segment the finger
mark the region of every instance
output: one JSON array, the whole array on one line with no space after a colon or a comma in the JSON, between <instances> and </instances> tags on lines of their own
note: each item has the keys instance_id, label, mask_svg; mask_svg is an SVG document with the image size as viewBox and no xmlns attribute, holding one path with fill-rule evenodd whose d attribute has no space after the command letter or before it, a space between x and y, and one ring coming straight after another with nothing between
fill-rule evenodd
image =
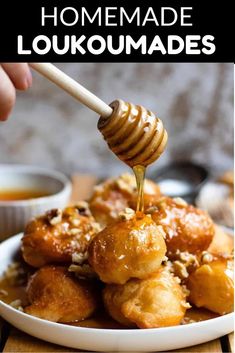
<instances>
[{"instance_id":1,"label":"finger","mask_svg":"<svg viewBox=\"0 0 235 353\"><path fill-rule=\"evenodd\" d=\"M29 88L32 84L32 77L28 64L24 63L3 63L2 66L10 78L16 89L23 90L25 90Z\"/></svg>"},{"instance_id":2,"label":"finger","mask_svg":"<svg viewBox=\"0 0 235 353\"><path fill-rule=\"evenodd\" d=\"M6 73L3 69L1 65L0 66L0 121L2 120L3 121L7 119L15 103L15 95L16 97L15 89L11 81Z\"/></svg>"}]
</instances>

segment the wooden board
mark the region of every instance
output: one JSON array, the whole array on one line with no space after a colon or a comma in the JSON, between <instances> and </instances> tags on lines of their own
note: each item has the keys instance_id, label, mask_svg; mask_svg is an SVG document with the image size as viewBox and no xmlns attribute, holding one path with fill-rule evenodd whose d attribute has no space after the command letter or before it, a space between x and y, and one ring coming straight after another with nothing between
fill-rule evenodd
<instances>
[{"instance_id":1,"label":"wooden board","mask_svg":"<svg viewBox=\"0 0 235 353\"><path fill-rule=\"evenodd\" d=\"M222 353L222 347L219 339L218 339L202 344L191 347L186 348L178 350L175 352L189 353L187 352L194 353Z\"/></svg>"},{"instance_id":2,"label":"wooden board","mask_svg":"<svg viewBox=\"0 0 235 353\"><path fill-rule=\"evenodd\" d=\"M4 347L3 352L58 352L79 352L79 350L73 350L69 348L56 345L43 341L28 335L14 328L12 328L8 339Z\"/></svg>"},{"instance_id":3,"label":"wooden board","mask_svg":"<svg viewBox=\"0 0 235 353\"><path fill-rule=\"evenodd\" d=\"M6 324L0 316L0 353L3 348L4 346L5 337L4 337L6 333Z\"/></svg>"},{"instance_id":4,"label":"wooden board","mask_svg":"<svg viewBox=\"0 0 235 353\"><path fill-rule=\"evenodd\" d=\"M68 348L48 343L28 335L12 327L11 327L8 338L5 343L3 348L3 352L81 352L81 351ZM94 176L77 174L72 177L73 187L73 191L71 201L72 204L79 200L83 200L89 198L92 188L97 180ZM221 340L219 339L203 344L192 347L182 349L175 351L178 353L201 353L223 353ZM233 353L233 334L229 334L231 335L226 336L228 349L225 351ZM6 325L0 317L0 343L1 341L1 332L3 332Z\"/></svg>"},{"instance_id":5,"label":"wooden board","mask_svg":"<svg viewBox=\"0 0 235 353\"><path fill-rule=\"evenodd\" d=\"M75 350L70 348L64 347L46 342L33 337L26 334L14 328L12 328L8 339L4 347L3 352L46 352L82 352L79 350ZM207 343L174 351L180 353L223 353L221 346L220 340L218 339Z\"/></svg>"},{"instance_id":6,"label":"wooden board","mask_svg":"<svg viewBox=\"0 0 235 353\"><path fill-rule=\"evenodd\" d=\"M2 334L3 336L3 327L4 323L2 319L0 317L0 346L3 339Z\"/></svg>"},{"instance_id":7,"label":"wooden board","mask_svg":"<svg viewBox=\"0 0 235 353\"><path fill-rule=\"evenodd\" d=\"M234 333L232 333L228 335L228 339L229 351L232 353L234 353Z\"/></svg>"}]
</instances>

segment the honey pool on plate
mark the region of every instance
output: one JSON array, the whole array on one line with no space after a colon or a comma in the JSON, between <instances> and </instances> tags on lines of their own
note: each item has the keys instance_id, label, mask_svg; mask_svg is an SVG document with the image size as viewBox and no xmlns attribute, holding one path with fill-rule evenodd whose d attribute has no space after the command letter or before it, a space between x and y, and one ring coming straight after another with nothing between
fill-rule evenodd
<instances>
[{"instance_id":1,"label":"honey pool on plate","mask_svg":"<svg viewBox=\"0 0 235 353\"><path fill-rule=\"evenodd\" d=\"M0 189L0 201L17 201L26 200L43 197L48 196L51 194L47 192L42 190L32 189Z\"/></svg>"}]
</instances>

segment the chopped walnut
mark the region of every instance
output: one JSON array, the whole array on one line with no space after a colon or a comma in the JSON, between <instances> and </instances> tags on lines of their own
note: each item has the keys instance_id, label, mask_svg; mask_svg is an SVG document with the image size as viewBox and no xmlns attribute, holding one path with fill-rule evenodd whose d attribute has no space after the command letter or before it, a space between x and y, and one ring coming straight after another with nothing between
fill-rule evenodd
<instances>
[{"instance_id":1,"label":"chopped walnut","mask_svg":"<svg viewBox=\"0 0 235 353\"><path fill-rule=\"evenodd\" d=\"M4 289L0 289L0 297L4 297L8 295L8 292L5 290Z\"/></svg>"},{"instance_id":2,"label":"chopped walnut","mask_svg":"<svg viewBox=\"0 0 235 353\"><path fill-rule=\"evenodd\" d=\"M182 279L186 279L189 275L189 274L185 265L181 262L177 260L173 262L173 266L174 272L176 275L177 276L182 280Z\"/></svg>"},{"instance_id":3,"label":"chopped walnut","mask_svg":"<svg viewBox=\"0 0 235 353\"><path fill-rule=\"evenodd\" d=\"M171 261L167 261L165 264L166 268L172 273L174 272L173 269L173 263Z\"/></svg>"},{"instance_id":4,"label":"chopped walnut","mask_svg":"<svg viewBox=\"0 0 235 353\"><path fill-rule=\"evenodd\" d=\"M125 210L119 213L119 216L120 220L124 220L127 221L133 219L135 215L135 211L133 209L129 208L125 208Z\"/></svg>"},{"instance_id":5,"label":"chopped walnut","mask_svg":"<svg viewBox=\"0 0 235 353\"><path fill-rule=\"evenodd\" d=\"M197 256L188 252L181 252L178 250L173 254L171 254L171 270L175 275L180 277L182 281L183 280L186 279L192 271L199 267L199 262Z\"/></svg>"},{"instance_id":6,"label":"chopped walnut","mask_svg":"<svg viewBox=\"0 0 235 353\"><path fill-rule=\"evenodd\" d=\"M101 225L100 224L96 222L92 222L92 227L95 233L97 233L101 231L102 229Z\"/></svg>"},{"instance_id":7,"label":"chopped walnut","mask_svg":"<svg viewBox=\"0 0 235 353\"><path fill-rule=\"evenodd\" d=\"M175 281L179 284L181 284L181 279L179 277L175 276L174 275Z\"/></svg>"},{"instance_id":8,"label":"chopped walnut","mask_svg":"<svg viewBox=\"0 0 235 353\"><path fill-rule=\"evenodd\" d=\"M22 303L20 299L15 299L17 300L12 301L9 305L14 308L18 310L23 312L23 310Z\"/></svg>"},{"instance_id":9,"label":"chopped walnut","mask_svg":"<svg viewBox=\"0 0 235 353\"><path fill-rule=\"evenodd\" d=\"M187 206L187 202L183 199L179 197L175 197L177 198L173 198L173 199L177 205L183 206Z\"/></svg>"},{"instance_id":10,"label":"chopped walnut","mask_svg":"<svg viewBox=\"0 0 235 353\"><path fill-rule=\"evenodd\" d=\"M181 285L181 287L185 296L188 297L190 293L189 289L185 286L187 285L182 284L184 285Z\"/></svg>"},{"instance_id":11,"label":"chopped walnut","mask_svg":"<svg viewBox=\"0 0 235 353\"><path fill-rule=\"evenodd\" d=\"M181 306L187 309L191 308L191 306L187 301L186 303L183 299L181 302Z\"/></svg>"},{"instance_id":12,"label":"chopped walnut","mask_svg":"<svg viewBox=\"0 0 235 353\"><path fill-rule=\"evenodd\" d=\"M82 279L87 278L96 278L97 276L93 269L91 268L89 264L77 265L73 264L68 268L69 272L74 272L76 276L77 277Z\"/></svg>"},{"instance_id":13,"label":"chopped walnut","mask_svg":"<svg viewBox=\"0 0 235 353\"><path fill-rule=\"evenodd\" d=\"M180 252L179 257L179 259L183 262L188 269L188 267L192 268L191 267L195 268L199 267L199 262L196 255L186 252Z\"/></svg>"},{"instance_id":14,"label":"chopped walnut","mask_svg":"<svg viewBox=\"0 0 235 353\"><path fill-rule=\"evenodd\" d=\"M188 318L186 315L182 320L181 324L184 325L194 323L198 322L194 319Z\"/></svg>"},{"instance_id":15,"label":"chopped walnut","mask_svg":"<svg viewBox=\"0 0 235 353\"><path fill-rule=\"evenodd\" d=\"M85 201L81 201L77 202L75 206L77 209L80 215L88 217L92 215L91 214L88 203Z\"/></svg>"},{"instance_id":16,"label":"chopped walnut","mask_svg":"<svg viewBox=\"0 0 235 353\"><path fill-rule=\"evenodd\" d=\"M210 253L206 251L203 251L202 254L201 258L201 262L204 264L211 263L209 262L213 261L213 255Z\"/></svg>"},{"instance_id":17,"label":"chopped walnut","mask_svg":"<svg viewBox=\"0 0 235 353\"><path fill-rule=\"evenodd\" d=\"M155 212L156 212L157 208L156 206L152 206L148 208L147 208L146 212L147 214L151 214Z\"/></svg>"},{"instance_id":18,"label":"chopped walnut","mask_svg":"<svg viewBox=\"0 0 235 353\"><path fill-rule=\"evenodd\" d=\"M72 216L70 221L71 223L74 227L78 227L80 225L81 221L80 219L72 218Z\"/></svg>"},{"instance_id":19,"label":"chopped walnut","mask_svg":"<svg viewBox=\"0 0 235 353\"><path fill-rule=\"evenodd\" d=\"M81 264L86 260L87 260L88 256L88 252L84 252L86 253L73 253L72 256L72 262L76 263Z\"/></svg>"},{"instance_id":20,"label":"chopped walnut","mask_svg":"<svg viewBox=\"0 0 235 353\"><path fill-rule=\"evenodd\" d=\"M21 263L17 262L13 262L13 263L9 265L7 269L4 273L4 277L10 285L15 286L25 284L25 283L27 280L27 271L22 267Z\"/></svg>"},{"instance_id":21,"label":"chopped walnut","mask_svg":"<svg viewBox=\"0 0 235 353\"><path fill-rule=\"evenodd\" d=\"M67 231L69 232L66 232L70 235L74 236L82 233L83 232L79 229L77 228L73 228Z\"/></svg>"},{"instance_id":22,"label":"chopped walnut","mask_svg":"<svg viewBox=\"0 0 235 353\"><path fill-rule=\"evenodd\" d=\"M120 190L129 193L127 194L131 194L136 191L136 186L135 179L132 175L128 174L124 174L115 180L116 184Z\"/></svg>"},{"instance_id":23,"label":"chopped walnut","mask_svg":"<svg viewBox=\"0 0 235 353\"><path fill-rule=\"evenodd\" d=\"M60 209L53 209L51 210L46 213L46 217L47 217L49 223L54 226L55 225L59 224L62 220L62 210Z\"/></svg>"}]
</instances>

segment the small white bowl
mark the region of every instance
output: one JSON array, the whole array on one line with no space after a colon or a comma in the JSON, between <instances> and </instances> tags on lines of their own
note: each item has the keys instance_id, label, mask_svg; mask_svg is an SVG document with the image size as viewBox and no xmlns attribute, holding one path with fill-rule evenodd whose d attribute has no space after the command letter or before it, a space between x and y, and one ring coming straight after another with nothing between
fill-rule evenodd
<instances>
[{"instance_id":1,"label":"small white bowl","mask_svg":"<svg viewBox=\"0 0 235 353\"><path fill-rule=\"evenodd\" d=\"M23 230L28 221L35 216L39 215L47 210L54 208L64 208L68 202L71 195L71 183L67 177L61 173L41 167L20 165L0 165L0 189L22 189L43 190L49 196L40 197L26 200L6 201L0 201L0 241Z\"/></svg>"}]
</instances>

